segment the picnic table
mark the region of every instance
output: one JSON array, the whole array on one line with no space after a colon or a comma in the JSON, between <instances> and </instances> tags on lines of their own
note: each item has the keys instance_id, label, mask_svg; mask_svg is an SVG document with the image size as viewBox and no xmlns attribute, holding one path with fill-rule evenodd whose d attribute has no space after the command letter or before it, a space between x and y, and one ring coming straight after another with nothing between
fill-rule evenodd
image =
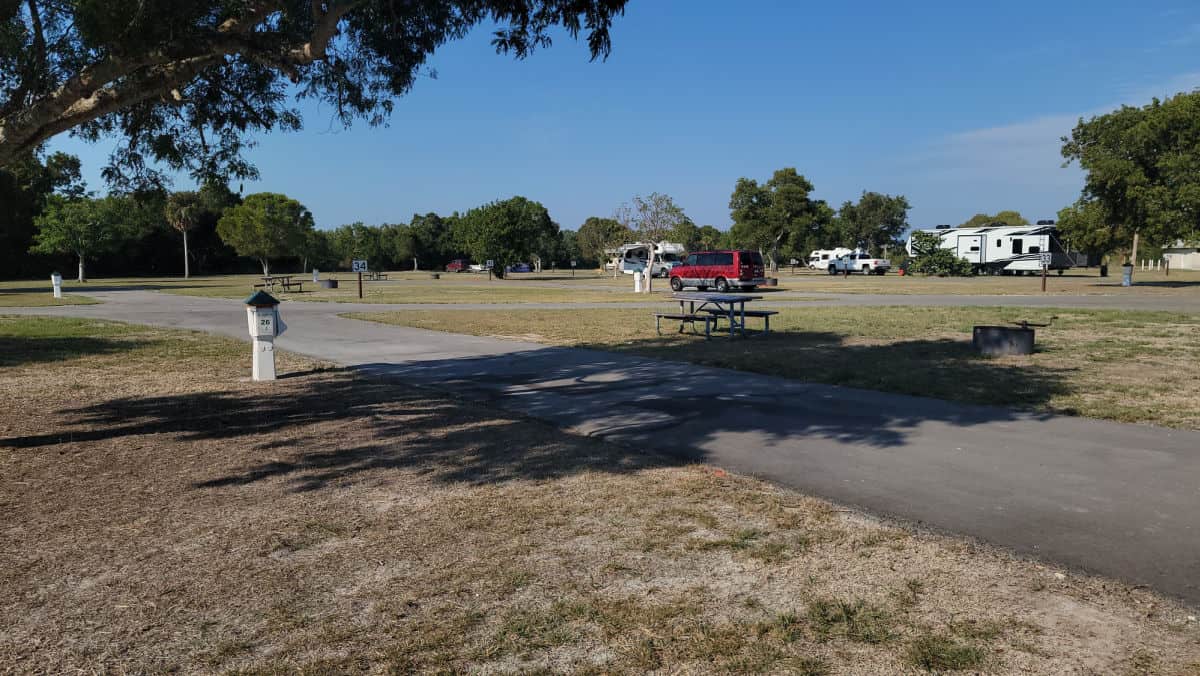
<instances>
[{"instance_id":1,"label":"picnic table","mask_svg":"<svg viewBox=\"0 0 1200 676\"><path fill-rule=\"evenodd\" d=\"M290 291L294 288L302 293L302 281L293 281L294 275L270 275L262 276L263 283L252 285L256 288L268 288L273 290L277 285L288 291Z\"/></svg>"},{"instance_id":2,"label":"picnic table","mask_svg":"<svg viewBox=\"0 0 1200 676\"><path fill-rule=\"evenodd\" d=\"M365 280L370 281L387 281L388 277L386 273L379 272L375 271L369 271L364 273L363 274Z\"/></svg>"},{"instance_id":3,"label":"picnic table","mask_svg":"<svg viewBox=\"0 0 1200 676\"><path fill-rule=\"evenodd\" d=\"M755 295L699 292L676 292L669 297L679 302L679 313L654 313L656 320L656 329L661 336L661 319L676 320L680 322L678 331L683 332L685 325L690 324L695 332L696 322L704 322L706 338L710 338L713 327L719 327L719 322L723 320L728 322L728 328L730 339L737 335L747 336L746 317L762 319L764 323L763 331L751 331L750 333L769 333L770 316L779 313L772 311L745 310L746 303L762 299L762 296Z\"/></svg>"}]
</instances>

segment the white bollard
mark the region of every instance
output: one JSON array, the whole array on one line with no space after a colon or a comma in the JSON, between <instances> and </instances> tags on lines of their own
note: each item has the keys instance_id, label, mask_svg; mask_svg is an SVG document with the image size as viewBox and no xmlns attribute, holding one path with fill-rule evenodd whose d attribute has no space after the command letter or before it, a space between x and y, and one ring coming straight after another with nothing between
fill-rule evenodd
<instances>
[{"instance_id":1,"label":"white bollard","mask_svg":"<svg viewBox=\"0 0 1200 676\"><path fill-rule=\"evenodd\" d=\"M62 299L62 278L61 274L57 272L53 272L51 276L53 291L53 297L56 299Z\"/></svg>"},{"instance_id":2,"label":"white bollard","mask_svg":"<svg viewBox=\"0 0 1200 676\"><path fill-rule=\"evenodd\" d=\"M252 380L257 381L271 381L276 379L274 345L274 338L286 331L286 326L279 317L278 308L279 300L260 290L246 299L248 328L252 341Z\"/></svg>"},{"instance_id":3,"label":"white bollard","mask_svg":"<svg viewBox=\"0 0 1200 676\"><path fill-rule=\"evenodd\" d=\"M642 293L642 273L639 271L635 271L633 275L634 279L634 293Z\"/></svg>"},{"instance_id":4,"label":"white bollard","mask_svg":"<svg viewBox=\"0 0 1200 676\"><path fill-rule=\"evenodd\" d=\"M312 280L313 284L319 283L319 270L314 267L312 271Z\"/></svg>"}]
</instances>

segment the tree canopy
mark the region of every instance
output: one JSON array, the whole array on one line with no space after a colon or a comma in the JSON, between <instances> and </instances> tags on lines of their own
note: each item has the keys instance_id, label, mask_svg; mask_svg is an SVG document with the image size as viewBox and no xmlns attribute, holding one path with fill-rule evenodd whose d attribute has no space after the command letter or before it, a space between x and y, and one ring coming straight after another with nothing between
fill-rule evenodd
<instances>
[{"instance_id":1,"label":"tree canopy","mask_svg":"<svg viewBox=\"0 0 1200 676\"><path fill-rule=\"evenodd\" d=\"M813 231L824 231L832 214L825 202L809 197L814 185L793 168L789 167L775 171L771 179L761 185L749 178L739 178L729 203L733 224L729 237L740 245L756 248L767 253L772 271L777 270L780 245L790 235L805 242Z\"/></svg>"},{"instance_id":2,"label":"tree canopy","mask_svg":"<svg viewBox=\"0 0 1200 676\"><path fill-rule=\"evenodd\" d=\"M878 253L884 246L894 244L908 229L907 213L910 207L906 197L864 191L857 203L846 201L839 210L837 220L842 242L851 247L864 247L874 253Z\"/></svg>"},{"instance_id":3,"label":"tree canopy","mask_svg":"<svg viewBox=\"0 0 1200 676\"><path fill-rule=\"evenodd\" d=\"M115 197L96 199L50 195L43 210L36 220L37 232L31 252L48 254L63 253L74 255L78 260L78 282L86 281L85 266L87 258L116 248L130 233L127 219L131 200Z\"/></svg>"},{"instance_id":4,"label":"tree canopy","mask_svg":"<svg viewBox=\"0 0 1200 676\"><path fill-rule=\"evenodd\" d=\"M600 262L604 261L606 257L605 253L606 249L614 248L624 243L631 238L632 234L627 227L615 219L596 217L592 216L586 219L579 229L577 240L579 249L584 258L591 261Z\"/></svg>"},{"instance_id":5,"label":"tree canopy","mask_svg":"<svg viewBox=\"0 0 1200 676\"><path fill-rule=\"evenodd\" d=\"M301 203L282 194L270 193L251 194L239 205L229 208L220 219L217 227L220 237L241 255L258 259L265 275L269 274L269 261L273 258L302 255L309 241L309 233L313 230L314 224L312 215Z\"/></svg>"},{"instance_id":6,"label":"tree canopy","mask_svg":"<svg viewBox=\"0 0 1200 676\"><path fill-rule=\"evenodd\" d=\"M978 213L957 227L981 227L997 223L1001 223L1010 226L1017 226L1028 225L1030 222L1017 211L1013 210L1005 210L997 212L994 216L983 213Z\"/></svg>"},{"instance_id":7,"label":"tree canopy","mask_svg":"<svg viewBox=\"0 0 1200 676\"><path fill-rule=\"evenodd\" d=\"M503 266L524 261L529 257L546 255L538 247L548 239L558 234L558 226L551 220L548 212L542 204L518 196L506 200L498 201L470 210L454 222L454 239L462 250L478 261L494 260L497 274L503 275Z\"/></svg>"},{"instance_id":8,"label":"tree canopy","mask_svg":"<svg viewBox=\"0 0 1200 676\"><path fill-rule=\"evenodd\" d=\"M1076 161L1086 173L1083 197L1102 212L1102 217L1092 220L1096 227L1108 230L1112 240L1128 241L1136 231L1149 241L1160 245L1195 238L1200 228L1200 91L1179 94L1164 101L1156 99L1144 107L1124 106L1110 113L1079 121L1069 137L1063 137L1062 153L1068 164Z\"/></svg>"},{"instance_id":9,"label":"tree canopy","mask_svg":"<svg viewBox=\"0 0 1200 676\"><path fill-rule=\"evenodd\" d=\"M303 124L293 98L315 100L327 105L344 125L361 119L374 126L385 123L396 99L409 91L430 54L446 42L464 37L475 25L495 23L492 42L497 52L522 58L551 43L550 31L560 26L573 38L584 32L592 58L606 57L611 49L609 28L628 0L141 0L135 3L106 0L12 0L0 3L0 168L11 166L54 135L70 130L90 141L109 134L121 138L104 174L113 186L164 182L153 162L201 178L257 175L241 154L251 133L297 129Z\"/></svg>"}]
</instances>

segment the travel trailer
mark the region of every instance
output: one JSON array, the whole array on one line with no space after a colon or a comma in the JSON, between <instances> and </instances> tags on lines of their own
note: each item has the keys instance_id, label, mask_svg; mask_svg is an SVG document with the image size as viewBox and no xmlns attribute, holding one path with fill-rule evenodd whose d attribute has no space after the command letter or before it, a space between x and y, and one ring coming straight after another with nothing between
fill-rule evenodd
<instances>
[{"instance_id":1,"label":"travel trailer","mask_svg":"<svg viewBox=\"0 0 1200 676\"><path fill-rule=\"evenodd\" d=\"M669 277L671 269L680 262L686 251L682 244L667 242L650 243L646 241L624 245L612 250L613 258L612 264L618 269L626 274L632 274L639 271L645 272L652 246L655 254L654 266L651 274L656 277Z\"/></svg>"},{"instance_id":2,"label":"travel trailer","mask_svg":"<svg viewBox=\"0 0 1200 676\"><path fill-rule=\"evenodd\" d=\"M830 262L842 256L853 253L852 249L841 247L828 250L813 250L807 260L807 268L817 270L828 270Z\"/></svg>"},{"instance_id":3,"label":"travel trailer","mask_svg":"<svg viewBox=\"0 0 1200 676\"><path fill-rule=\"evenodd\" d=\"M998 223L978 227L956 228L946 225L940 225L935 228L919 231L936 235L940 238L942 247L956 252L958 256L972 264L977 273L1000 274L1021 274L1027 272L1040 272L1042 268L1042 254L1048 251L1051 255L1049 269L1060 272L1074 266L1076 258L1066 251L1058 237L1058 232L1053 221L1038 221L1036 225L1014 226ZM913 255L911 234L906 247L909 254Z\"/></svg>"}]
</instances>

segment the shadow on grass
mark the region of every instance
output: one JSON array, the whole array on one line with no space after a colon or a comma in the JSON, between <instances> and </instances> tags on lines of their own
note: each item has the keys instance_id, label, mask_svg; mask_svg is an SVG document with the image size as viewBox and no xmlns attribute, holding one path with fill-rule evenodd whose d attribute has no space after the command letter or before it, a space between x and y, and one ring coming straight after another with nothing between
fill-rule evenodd
<instances>
[{"instance_id":1,"label":"shadow on grass","mask_svg":"<svg viewBox=\"0 0 1200 676\"><path fill-rule=\"evenodd\" d=\"M548 479L585 471L627 472L678 461L570 437L553 427L439 396L392 378L361 378L344 371L274 392L266 388L112 400L79 409L61 411L73 424L52 433L0 439L0 447L37 448L63 443L95 442L144 435L163 435L178 444L211 439L253 447L252 457L272 459L194 484L197 489L244 485L274 478L285 478L296 492L314 490L349 479L367 480L377 471L397 468L413 470L440 482L481 484L520 479Z\"/></svg>"},{"instance_id":2,"label":"shadow on grass","mask_svg":"<svg viewBox=\"0 0 1200 676\"><path fill-rule=\"evenodd\" d=\"M950 395L1035 408L1068 389L1066 370L1012 366L974 356L964 344L949 340L911 341L887 345L848 345L834 333L794 332L747 340L643 340L620 346L625 355L586 349L544 348L490 356L359 366L374 378L335 374L274 392L260 388L114 400L62 413L74 424L56 432L0 440L0 445L27 448L163 433L182 441L224 440L286 451L284 457L198 484L199 488L234 485L287 476L302 491L382 468L414 468L440 481L477 483L554 477L581 471L625 471L666 464L664 457L634 449L652 449L671 456L670 463L705 461L714 445L752 454L759 447L823 441L882 449L903 449L916 428L930 421L958 427L1028 419L1033 415L997 407L973 406L930 398L897 396L870 390L892 389L915 394ZM532 423L490 413L491 409L434 398L411 385L431 386L557 424L581 434L629 443L629 451L588 444L595 455L580 452L579 440ZM867 388L855 389L701 367L683 360ZM345 435L313 441L305 436L318 423L337 423ZM263 444L260 435L287 437Z\"/></svg>"},{"instance_id":3,"label":"shadow on grass","mask_svg":"<svg viewBox=\"0 0 1200 676\"><path fill-rule=\"evenodd\" d=\"M50 362L93 355L108 354L135 349L140 346L129 341L124 341L91 337L10 337L0 337L0 367L7 367L44 362Z\"/></svg>"}]
</instances>

